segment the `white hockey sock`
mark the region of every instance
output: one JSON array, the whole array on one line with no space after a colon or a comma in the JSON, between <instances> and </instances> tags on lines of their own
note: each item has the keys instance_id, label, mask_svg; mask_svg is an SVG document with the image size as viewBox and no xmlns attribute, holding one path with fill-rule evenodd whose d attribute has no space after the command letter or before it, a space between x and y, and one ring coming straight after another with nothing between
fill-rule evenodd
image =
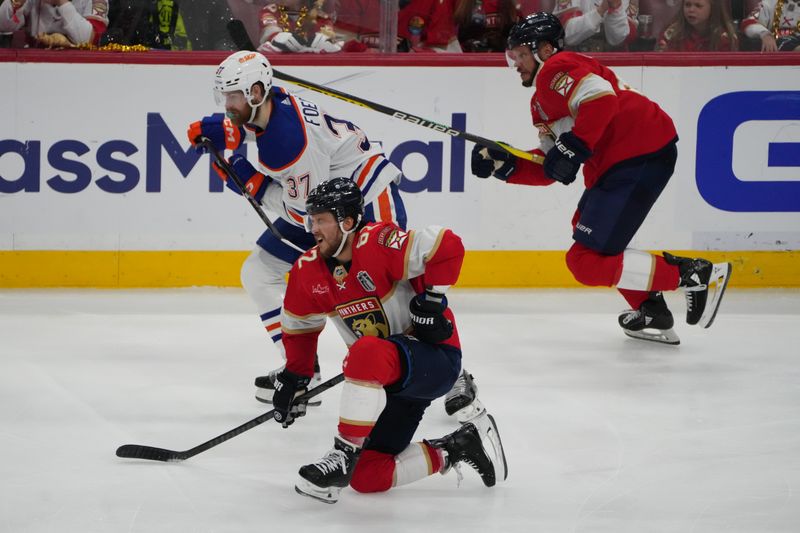
<instances>
[{"instance_id":1,"label":"white hockey sock","mask_svg":"<svg viewBox=\"0 0 800 533\"><path fill-rule=\"evenodd\" d=\"M367 433L375 424L386 403L386 394L381 384L377 382L358 381L345 378L340 401L339 432L349 439L362 437L361 433Z\"/></svg>"},{"instance_id":2,"label":"white hockey sock","mask_svg":"<svg viewBox=\"0 0 800 533\"><path fill-rule=\"evenodd\" d=\"M626 249L623 254L623 263L621 276L616 286L618 288L639 291L650 291L655 271L655 257L650 253L632 249Z\"/></svg>"},{"instance_id":3,"label":"white hockey sock","mask_svg":"<svg viewBox=\"0 0 800 533\"><path fill-rule=\"evenodd\" d=\"M429 454L429 449L423 442L412 442L408 447L395 457L395 471L394 475L393 486L399 486L411 483L435 473L432 466L433 462ZM443 463L444 459L441 457L439 462Z\"/></svg>"}]
</instances>

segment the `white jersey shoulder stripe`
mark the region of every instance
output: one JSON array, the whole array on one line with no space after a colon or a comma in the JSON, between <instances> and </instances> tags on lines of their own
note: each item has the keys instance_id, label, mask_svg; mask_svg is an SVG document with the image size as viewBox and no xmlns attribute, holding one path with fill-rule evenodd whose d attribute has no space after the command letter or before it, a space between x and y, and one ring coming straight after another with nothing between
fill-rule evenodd
<instances>
[{"instance_id":1,"label":"white jersey shoulder stripe","mask_svg":"<svg viewBox=\"0 0 800 533\"><path fill-rule=\"evenodd\" d=\"M581 79L573 90L568 102L571 115L575 117L581 104L604 96L615 95L612 85L605 79L595 74L589 74Z\"/></svg>"}]
</instances>

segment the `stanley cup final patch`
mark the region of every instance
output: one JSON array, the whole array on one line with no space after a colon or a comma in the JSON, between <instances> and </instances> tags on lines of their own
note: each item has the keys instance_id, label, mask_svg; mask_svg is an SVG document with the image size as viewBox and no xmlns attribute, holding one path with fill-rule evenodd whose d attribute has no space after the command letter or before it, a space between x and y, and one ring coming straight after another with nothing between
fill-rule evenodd
<instances>
[{"instance_id":1,"label":"stanley cup final patch","mask_svg":"<svg viewBox=\"0 0 800 533\"><path fill-rule=\"evenodd\" d=\"M373 292L376 290L376 286L374 282L367 272L362 270L357 273L356 277L361 286L365 292Z\"/></svg>"}]
</instances>

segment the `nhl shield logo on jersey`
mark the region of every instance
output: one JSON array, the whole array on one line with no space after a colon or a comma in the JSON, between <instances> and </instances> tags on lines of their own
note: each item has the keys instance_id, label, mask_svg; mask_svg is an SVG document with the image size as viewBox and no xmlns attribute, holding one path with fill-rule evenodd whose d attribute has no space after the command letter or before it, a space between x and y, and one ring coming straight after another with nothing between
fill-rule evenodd
<instances>
[{"instance_id":1,"label":"nhl shield logo on jersey","mask_svg":"<svg viewBox=\"0 0 800 533\"><path fill-rule=\"evenodd\" d=\"M364 291L369 292L373 292L376 290L376 286L374 282L367 272L362 270L357 273L356 277Z\"/></svg>"},{"instance_id":2,"label":"nhl shield logo on jersey","mask_svg":"<svg viewBox=\"0 0 800 533\"><path fill-rule=\"evenodd\" d=\"M555 91L561 95L566 97L569 92L574 84L574 79L565 72L560 72L554 77L550 87Z\"/></svg>"},{"instance_id":3,"label":"nhl shield logo on jersey","mask_svg":"<svg viewBox=\"0 0 800 533\"><path fill-rule=\"evenodd\" d=\"M382 245L389 248L400 250L408 237L409 232L393 227L385 227L378 236L378 244Z\"/></svg>"},{"instance_id":4,"label":"nhl shield logo on jersey","mask_svg":"<svg viewBox=\"0 0 800 533\"><path fill-rule=\"evenodd\" d=\"M376 297L369 297L347 303L336 307L336 311L345 323L358 337L367 336L372 336L386 339L389 335L389 326L385 314L379 301Z\"/></svg>"}]
</instances>

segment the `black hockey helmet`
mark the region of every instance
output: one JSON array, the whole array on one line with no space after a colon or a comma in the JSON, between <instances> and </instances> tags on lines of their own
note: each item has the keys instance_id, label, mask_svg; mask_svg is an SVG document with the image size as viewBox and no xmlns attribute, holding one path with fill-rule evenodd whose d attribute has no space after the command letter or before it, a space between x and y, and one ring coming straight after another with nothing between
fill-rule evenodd
<instances>
[{"instance_id":1,"label":"black hockey helmet","mask_svg":"<svg viewBox=\"0 0 800 533\"><path fill-rule=\"evenodd\" d=\"M305 204L308 215L312 215L324 212L332 212L338 221L342 221L347 217L352 217L357 225L363 217L364 209L364 201L361 191L354 181L348 178L336 177L320 184L309 193Z\"/></svg>"},{"instance_id":2,"label":"black hockey helmet","mask_svg":"<svg viewBox=\"0 0 800 533\"><path fill-rule=\"evenodd\" d=\"M558 50L564 50L564 39L565 33L562 25L558 18L550 13L544 12L538 12L529 15L514 25L510 30L507 42L507 48L512 49L518 46L528 45L535 53L540 42L549 42Z\"/></svg>"}]
</instances>

